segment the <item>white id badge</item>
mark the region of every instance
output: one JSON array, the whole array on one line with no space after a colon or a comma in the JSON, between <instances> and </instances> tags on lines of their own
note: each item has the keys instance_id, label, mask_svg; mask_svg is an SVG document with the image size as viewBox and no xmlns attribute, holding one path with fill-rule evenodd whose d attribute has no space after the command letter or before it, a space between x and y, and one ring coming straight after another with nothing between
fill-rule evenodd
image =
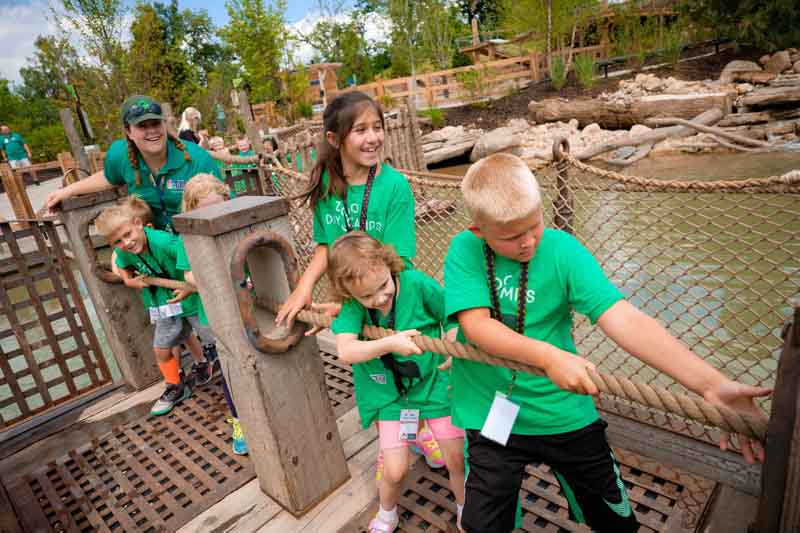
<instances>
[{"instance_id":1,"label":"white id badge","mask_svg":"<svg viewBox=\"0 0 800 533\"><path fill-rule=\"evenodd\" d=\"M159 307L149 307L148 310L151 323L156 323L161 317Z\"/></svg>"},{"instance_id":2,"label":"white id badge","mask_svg":"<svg viewBox=\"0 0 800 533\"><path fill-rule=\"evenodd\" d=\"M497 391L488 415L481 431L481 435L493 441L505 446L510 435L521 406L509 400L506 395Z\"/></svg>"},{"instance_id":3,"label":"white id badge","mask_svg":"<svg viewBox=\"0 0 800 533\"><path fill-rule=\"evenodd\" d=\"M416 439L418 430L419 418L419 410L415 409L402 409L400 415L400 425L399 440L404 441L412 441Z\"/></svg>"},{"instance_id":4,"label":"white id badge","mask_svg":"<svg viewBox=\"0 0 800 533\"><path fill-rule=\"evenodd\" d=\"M170 304L167 304L169 316L176 316L182 313L183 312L182 305L179 303L174 303Z\"/></svg>"}]
</instances>

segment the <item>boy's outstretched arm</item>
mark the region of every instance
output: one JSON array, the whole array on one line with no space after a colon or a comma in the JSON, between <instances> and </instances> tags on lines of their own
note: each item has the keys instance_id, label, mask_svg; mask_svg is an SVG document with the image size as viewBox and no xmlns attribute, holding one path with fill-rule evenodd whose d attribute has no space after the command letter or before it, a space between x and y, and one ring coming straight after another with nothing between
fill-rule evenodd
<instances>
[{"instance_id":1,"label":"boy's outstretched arm","mask_svg":"<svg viewBox=\"0 0 800 533\"><path fill-rule=\"evenodd\" d=\"M622 348L648 365L668 375L687 388L700 395L712 404L723 405L744 413L763 416L763 411L756 405L754 398L771 394L771 389L747 385L731 380L698 356L666 330L660 323L625 300L621 300L604 312L597 321L601 329ZM764 461L763 446L756 440L739 436L742 452L747 462ZM728 449L729 435L723 432L720 442L720 449Z\"/></svg>"},{"instance_id":2,"label":"boy's outstretched arm","mask_svg":"<svg viewBox=\"0 0 800 533\"><path fill-rule=\"evenodd\" d=\"M491 317L489 308L473 308L458 312L458 321L464 335L471 343L491 355L523 363L540 368L560 388L580 394L597 394L599 391L587 373L587 369L595 369L594 365L587 360L560 349L548 343L521 335Z\"/></svg>"}]
</instances>

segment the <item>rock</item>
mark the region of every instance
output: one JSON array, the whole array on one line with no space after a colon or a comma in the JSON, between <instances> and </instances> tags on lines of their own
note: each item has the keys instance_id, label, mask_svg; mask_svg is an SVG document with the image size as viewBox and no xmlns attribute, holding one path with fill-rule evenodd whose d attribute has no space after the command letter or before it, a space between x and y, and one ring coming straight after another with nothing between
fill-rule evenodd
<instances>
[{"instance_id":1,"label":"rock","mask_svg":"<svg viewBox=\"0 0 800 533\"><path fill-rule=\"evenodd\" d=\"M582 131L582 135L586 137L590 137L595 136L602 132L602 128L597 123L593 123L586 126Z\"/></svg>"},{"instance_id":2,"label":"rock","mask_svg":"<svg viewBox=\"0 0 800 533\"><path fill-rule=\"evenodd\" d=\"M521 132L526 130L530 128L531 126L528 121L522 118L514 118L510 119L507 125L510 128L515 132Z\"/></svg>"},{"instance_id":3,"label":"rock","mask_svg":"<svg viewBox=\"0 0 800 533\"><path fill-rule=\"evenodd\" d=\"M644 125L639 124L633 125L630 130L630 134L632 135L636 135L646 133L652 130L651 129L651 128Z\"/></svg>"},{"instance_id":4,"label":"rock","mask_svg":"<svg viewBox=\"0 0 800 533\"><path fill-rule=\"evenodd\" d=\"M470 161L474 162L487 156L495 153L509 151L520 146L521 142L519 135L510 127L502 127L491 131L480 137L473 147L470 157Z\"/></svg>"},{"instance_id":5,"label":"rock","mask_svg":"<svg viewBox=\"0 0 800 533\"><path fill-rule=\"evenodd\" d=\"M755 87L751 84L747 83L741 83L743 84L738 84L736 85L736 89L738 94L744 94L749 92L753 90L754 88Z\"/></svg>"},{"instance_id":6,"label":"rock","mask_svg":"<svg viewBox=\"0 0 800 533\"><path fill-rule=\"evenodd\" d=\"M800 60L799 60L795 62L793 66L793 71L796 73L800 74Z\"/></svg>"},{"instance_id":7,"label":"rock","mask_svg":"<svg viewBox=\"0 0 800 533\"><path fill-rule=\"evenodd\" d=\"M791 47L786 50L790 55L795 54L797 54L800 50L794 47Z\"/></svg>"},{"instance_id":8,"label":"rock","mask_svg":"<svg viewBox=\"0 0 800 533\"><path fill-rule=\"evenodd\" d=\"M779 74L791 66L790 56L788 52L784 51L774 53L765 66L765 70L772 73Z\"/></svg>"},{"instance_id":9,"label":"rock","mask_svg":"<svg viewBox=\"0 0 800 533\"><path fill-rule=\"evenodd\" d=\"M761 57L758 62L762 65L766 65L770 59L771 55L767 54L762 56Z\"/></svg>"},{"instance_id":10,"label":"rock","mask_svg":"<svg viewBox=\"0 0 800 533\"><path fill-rule=\"evenodd\" d=\"M631 146L626 146L618 149L611 153L610 159L614 159L623 160L628 158L635 154L638 148Z\"/></svg>"},{"instance_id":11,"label":"rock","mask_svg":"<svg viewBox=\"0 0 800 533\"><path fill-rule=\"evenodd\" d=\"M578 120L573 118L568 123L570 129L574 131L577 131L579 126L579 122Z\"/></svg>"},{"instance_id":12,"label":"rock","mask_svg":"<svg viewBox=\"0 0 800 533\"><path fill-rule=\"evenodd\" d=\"M447 127L434 131L422 136L420 140L422 144L426 144L430 142L445 142L455 137L463 136L465 130L463 126L447 126Z\"/></svg>"},{"instance_id":13,"label":"rock","mask_svg":"<svg viewBox=\"0 0 800 533\"><path fill-rule=\"evenodd\" d=\"M722 83L731 83L733 80L732 74L735 72L741 72L760 71L762 70L760 66L754 62L741 60L733 60L724 67L720 75L719 80Z\"/></svg>"},{"instance_id":14,"label":"rock","mask_svg":"<svg viewBox=\"0 0 800 533\"><path fill-rule=\"evenodd\" d=\"M640 73L635 76L634 81L635 83L639 84L643 84L649 78L649 74Z\"/></svg>"},{"instance_id":15,"label":"rock","mask_svg":"<svg viewBox=\"0 0 800 533\"><path fill-rule=\"evenodd\" d=\"M661 90L664 86L663 82L659 77L651 76L643 83L643 87L650 92L657 92Z\"/></svg>"}]
</instances>

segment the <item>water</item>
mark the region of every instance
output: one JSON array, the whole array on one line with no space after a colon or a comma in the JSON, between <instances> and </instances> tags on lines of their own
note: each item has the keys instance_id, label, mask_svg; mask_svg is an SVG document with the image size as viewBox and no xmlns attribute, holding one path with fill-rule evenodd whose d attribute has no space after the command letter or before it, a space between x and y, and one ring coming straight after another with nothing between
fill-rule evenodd
<instances>
[{"instance_id":1,"label":"water","mask_svg":"<svg viewBox=\"0 0 800 533\"><path fill-rule=\"evenodd\" d=\"M730 376L746 382L772 384L781 345L780 330L792 312L788 301L800 293L800 206L800 195L735 193L670 193L593 191L588 188L599 183L596 178L570 170L570 182L573 188L575 234L596 256L608 276L630 301L656 318L696 352ZM656 178L709 180L765 177L800 168L800 154L795 153L686 155L646 159L626 169L624 173ZM621 352L596 329L579 320L575 334L580 350L600 362L605 371L618 371L645 381L658 381L666 385L670 381ZM441 226L420 227L418 241L445 240L468 224L465 216L460 210L451 217L446 237L441 234ZM553 176L542 170L537 173L544 187L547 224L552 225ZM439 170L454 175L463 175L468 165ZM430 264L428 268L436 273L438 265Z\"/></svg>"}]
</instances>

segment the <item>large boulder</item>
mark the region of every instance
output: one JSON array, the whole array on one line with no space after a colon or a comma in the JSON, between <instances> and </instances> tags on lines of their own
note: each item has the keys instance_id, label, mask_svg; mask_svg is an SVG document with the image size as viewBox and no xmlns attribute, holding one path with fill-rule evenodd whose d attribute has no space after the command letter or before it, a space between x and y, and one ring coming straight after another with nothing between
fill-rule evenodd
<instances>
[{"instance_id":1,"label":"large boulder","mask_svg":"<svg viewBox=\"0 0 800 533\"><path fill-rule=\"evenodd\" d=\"M783 72L787 69L792 66L790 55L787 51L780 51L772 55L764 68L768 72L779 74Z\"/></svg>"},{"instance_id":2,"label":"large boulder","mask_svg":"<svg viewBox=\"0 0 800 533\"><path fill-rule=\"evenodd\" d=\"M720 75L719 81L722 83L731 83L733 80L733 74L737 72L742 72L761 71L762 69L758 64L752 61L738 60L733 60L724 67Z\"/></svg>"},{"instance_id":3,"label":"large boulder","mask_svg":"<svg viewBox=\"0 0 800 533\"><path fill-rule=\"evenodd\" d=\"M521 144L521 138L512 127L501 127L484 134L477 142L473 148L470 157L470 161L474 162L487 156L499 152L508 152L517 153Z\"/></svg>"},{"instance_id":4,"label":"large boulder","mask_svg":"<svg viewBox=\"0 0 800 533\"><path fill-rule=\"evenodd\" d=\"M800 74L800 60L799 60L795 62L793 66L793 71L798 74Z\"/></svg>"}]
</instances>

